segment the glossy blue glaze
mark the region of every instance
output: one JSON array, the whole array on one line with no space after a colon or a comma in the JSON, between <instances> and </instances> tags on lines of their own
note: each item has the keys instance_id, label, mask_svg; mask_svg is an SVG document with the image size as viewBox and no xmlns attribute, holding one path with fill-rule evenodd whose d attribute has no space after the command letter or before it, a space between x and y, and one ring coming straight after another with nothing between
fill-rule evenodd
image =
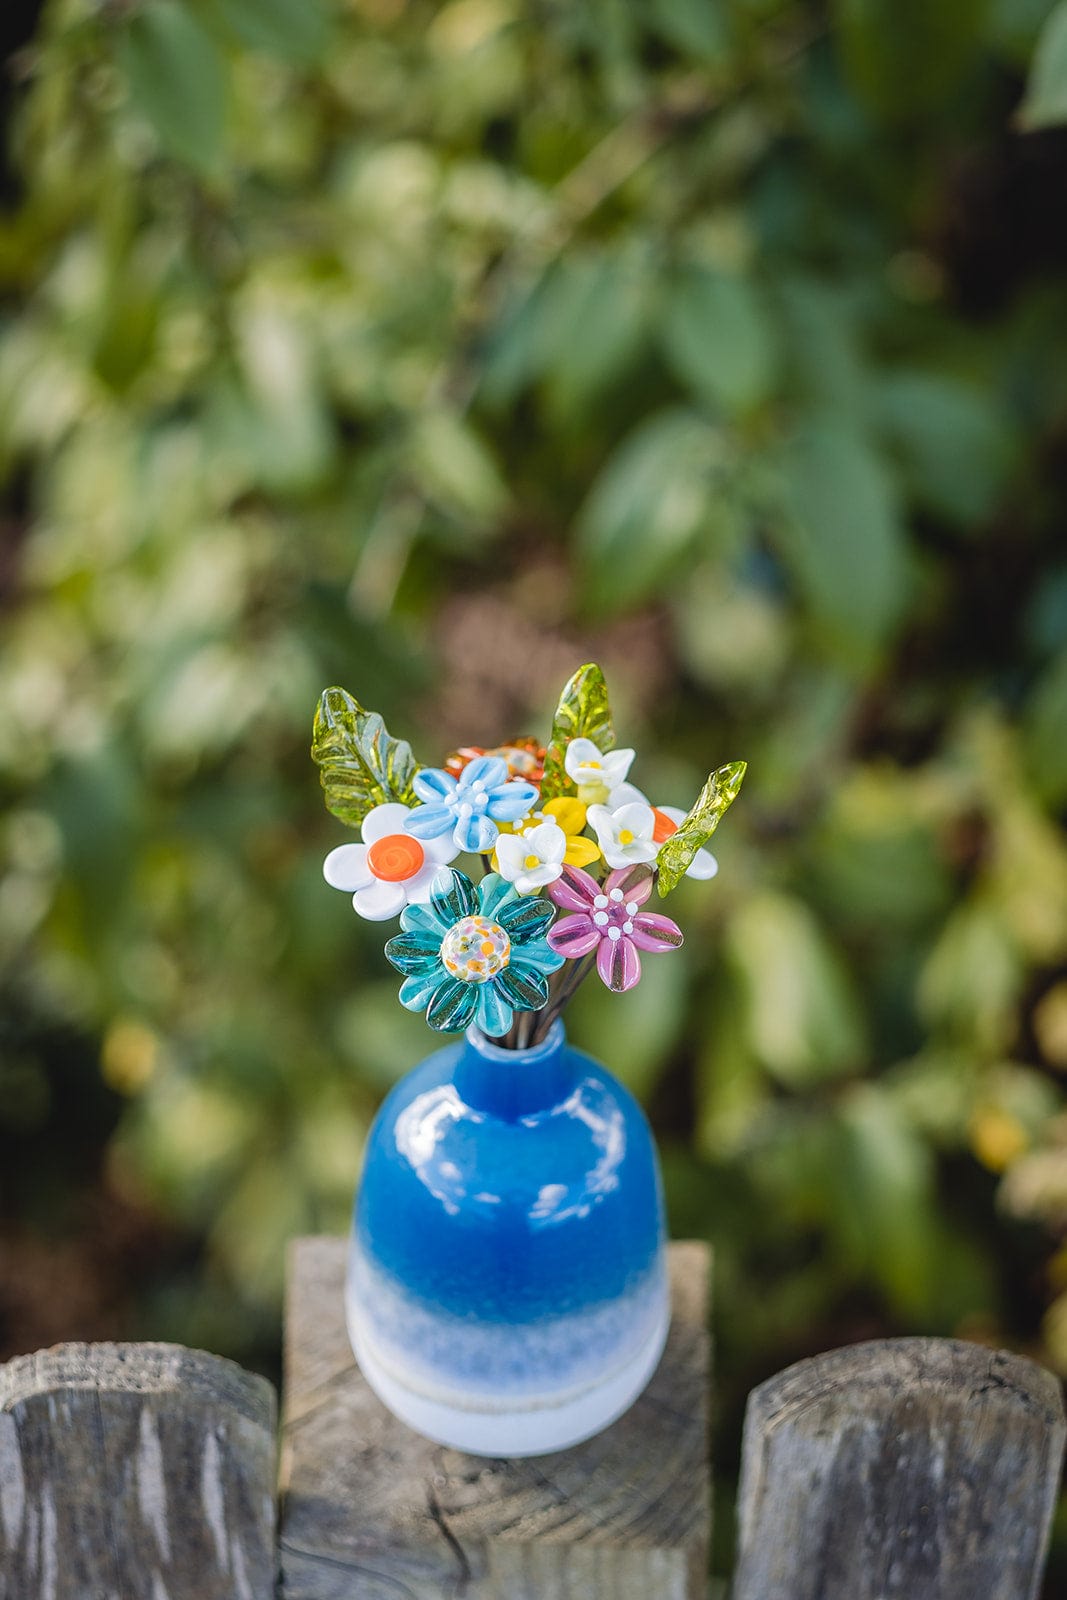
<instances>
[{"instance_id":1,"label":"glossy blue glaze","mask_svg":"<svg viewBox=\"0 0 1067 1600\"><path fill-rule=\"evenodd\" d=\"M654 1339L665 1315L664 1221L658 1165L648 1124L635 1100L602 1065L568 1045L559 1021L541 1046L523 1052L507 1051L475 1032L431 1055L391 1092L371 1129L355 1214L350 1265L350 1298L363 1338L381 1360L415 1386L442 1386L452 1394L545 1394L592 1382Z\"/></svg>"}]
</instances>

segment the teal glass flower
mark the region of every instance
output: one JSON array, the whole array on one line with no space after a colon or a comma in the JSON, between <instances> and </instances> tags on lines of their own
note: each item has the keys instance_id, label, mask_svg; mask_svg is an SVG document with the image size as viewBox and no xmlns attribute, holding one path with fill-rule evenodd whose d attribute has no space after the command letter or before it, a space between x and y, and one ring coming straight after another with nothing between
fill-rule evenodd
<instances>
[{"instance_id":1,"label":"teal glass flower","mask_svg":"<svg viewBox=\"0 0 1067 1600\"><path fill-rule=\"evenodd\" d=\"M428 1025L439 1031L463 1031L474 1022L486 1036L498 1037L509 1031L515 1010L539 1011L548 1001L547 975L561 968L565 958L551 948L545 935L555 915L555 906L541 898L519 895L514 886L493 872L476 887L464 873L445 866L434 880L428 904L409 904L400 915L402 933L387 941L385 956L404 977L398 997L409 1011L426 1010Z\"/></svg>"}]
</instances>

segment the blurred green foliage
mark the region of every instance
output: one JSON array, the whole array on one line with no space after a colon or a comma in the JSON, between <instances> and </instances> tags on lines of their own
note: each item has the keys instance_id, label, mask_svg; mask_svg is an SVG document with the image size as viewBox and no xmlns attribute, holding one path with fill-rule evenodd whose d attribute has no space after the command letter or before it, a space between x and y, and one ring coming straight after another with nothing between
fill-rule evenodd
<instances>
[{"instance_id":1,"label":"blurred green foliage","mask_svg":"<svg viewBox=\"0 0 1067 1600\"><path fill-rule=\"evenodd\" d=\"M433 763L453 745L546 730L557 685L591 656L608 670L621 742L638 745L633 779L661 802L689 805L710 766L746 757L746 791L717 838L720 878L676 891L688 944L625 999L582 993L571 1025L648 1103L662 1141L674 1230L714 1240L727 1422L749 1383L803 1352L873 1332L926 1331L1008 1341L1067 1371L1067 564L1067 354L1065 336L1067 7L1040 0L591 0L585 5L488 0L51 0L19 62L9 201L0 228L0 467L4 482L0 942L6 1010L0 1124L14 1199L43 1227L56 1186L79 1184L69 1131L104 1127L103 1188L203 1247L140 1297L147 1331L240 1352L276 1333L285 1240L302 1230L343 1229L366 1125L381 1094L432 1042L396 1001L376 932L322 885L320 859L343 835L325 811L307 748L318 691L342 681ZM81 1044L76 1084L55 1068Z\"/></svg>"}]
</instances>

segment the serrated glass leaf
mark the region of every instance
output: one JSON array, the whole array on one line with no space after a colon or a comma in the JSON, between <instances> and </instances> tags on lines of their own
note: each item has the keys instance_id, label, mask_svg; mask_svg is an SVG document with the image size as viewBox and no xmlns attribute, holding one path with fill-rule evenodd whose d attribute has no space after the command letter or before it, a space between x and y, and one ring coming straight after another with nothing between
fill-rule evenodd
<instances>
[{"instance_id":1,"label":"serrated glass leaf","mask_svg":"<svg viewBox=\"0 0 1067 1600\"><path fill-rule=\"evenodd\" d=\"M554 716L550 738L546 752L541 790L542 801L560 796L570 785L564 766L567 745L573 738L590 738L602 753L611 750L616 743L606 682L602 670L593 662L579 668L565 686Z\"/></svg>"},{"instance_id":2,"label":"serrated glass leaf","mask_svg":"<svg viewBox=\"0 0 1067 1600\"><path fill-rule=\"evenodd\" d=\"M747 768L747 762L737 761L722 766L710 775L695 803L677 830L662 845L657 856L659 895L664 896L674 888L685 874L698 852L712 836L723 816L739 793Z\"/></svg>"},{"instance_id":3,"label":"serrated glass leaf","mask_svg":"<svg viewBox=\"0 0 1067 1600\"><path fill-rule=\"evenodd\" d=\"M379 713L368 712L344 688L332 687L323 692L316 711L311 754L318 767L328 809L343 822L357 827L373 807L390 801L410 805L417 803L412 780L419 769L408 743L390 736Z\"/></svg>"}]
</instances>

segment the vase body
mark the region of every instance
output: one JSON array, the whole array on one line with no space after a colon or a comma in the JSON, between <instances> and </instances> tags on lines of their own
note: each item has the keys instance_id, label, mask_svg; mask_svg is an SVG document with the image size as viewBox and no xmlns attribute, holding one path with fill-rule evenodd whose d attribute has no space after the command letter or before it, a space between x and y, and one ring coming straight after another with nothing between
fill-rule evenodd
<instances>
[{"instance_id":1,"label":"vase body","mask_svg":"<svg viewBox=\"0 0 1067 1600\"><path fill-rule=\"evenodd\" d=\"M347 1271L346 1310L353 1347L364 1376L388 1407L408 1425L439 1442L482 1455L528 1456L566 1447L599 1431L623 1412L644 1388L661 1355L669 1318L662 1192L655 1150L646 1120L632 1097L597 1061L569 1047L558 1019L542 1043L525 1051L504 1050L472 1029L465 1038L433 1053L392 1090L371 1128L354 1216Z\"/></svg>"}]
</instances>

